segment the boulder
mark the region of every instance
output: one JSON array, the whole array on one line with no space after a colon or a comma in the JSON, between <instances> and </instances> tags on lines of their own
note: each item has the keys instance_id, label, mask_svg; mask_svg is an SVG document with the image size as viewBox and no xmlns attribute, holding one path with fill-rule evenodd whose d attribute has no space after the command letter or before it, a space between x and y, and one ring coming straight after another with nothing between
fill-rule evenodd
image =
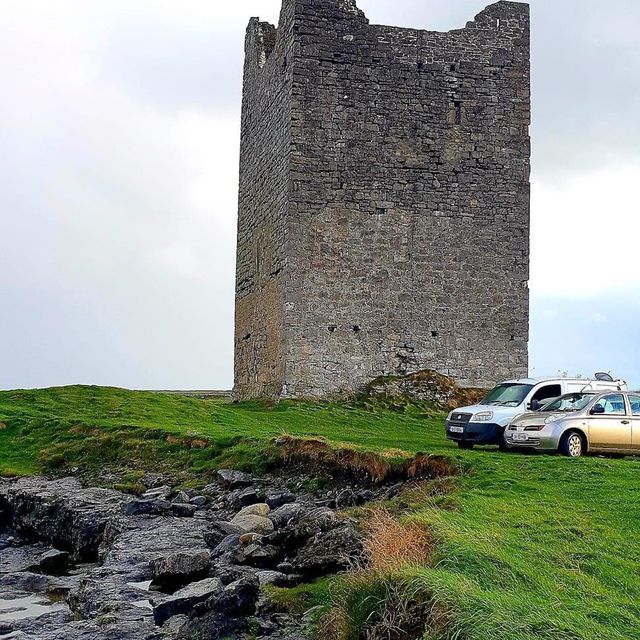
<instances>
[{"instance_id":1,"label":"boulder","mask_svg":"<svg viewBox=\"0 0 640 640\"><path fill-rule=\"evenodd\" d=\"M207 503L207 498L204 496L200 495L196 495L196 496L191 497L189 501L193 505L197 508L203 508Z\"/></svg>"},{"instance_id":2,"label":"boulder","mask_svg":"<svg viewBox=\"0 0 640 640\"><path fill-rule=\"evenodd\" d=\"M247 545L253 543L260 542L264 537L260 535L255 533L245 533L240 536L240 543L243 545Z\"/></svg>"},{"instance_id":3,"label":"boulder","mask_svg":"<svg viewBox=\"0 0 640 640\"><path fill-rule=\"evenodd\" d=\"M177 637L181 637L180 635L182 631L187 625L189 621L188 615L180 614L172 617L167 620L163 625L163 630L170 638Z\"/></svg>"},{"instance_id":4,"label":"boulder","mask_svg":"<svg viewBox=\"0 0 640 640\"><path fill-rule=\"evenodd\" d=\"M210 568L212 556L210 550L197 550L191 551L183 550L183 551L156 558L150 562L150 566L154 580L161 582L166 582L206 573Z\"/></svg>"},{"instance_id":5,"label":"boulder","mask_svg":"<svg viewBox=\"0 0 640 640\"><path fill-rule=\"evenodd\" d=\"M182 631L182 637L189 638L205 638L209 640L220 640L224 638L235 638L249 631L250 616L254 615L259 591L259 583L256 577L244 577L230 584L218 595L211 598L205 602L195 606L187 626Z\"/></svg>"},{"instance_id":6,"label":"boulder","mask_svg":"<svg viewBox=\"0 0 640 640\"><path fill-rule=\"evenodd\" d=\"M263 506L267 509L258 509L259 513L247 513L244 509L231 519L231 524L238 526L246 533L258 533L262 535L268 535L274 530L273 522L265 516L269 511L269 507L266 505L253 505L257 507ZM252 507L246 507L246 509L252 509Z\"/></svg>"},{"instance_id":7,"label":"boulder","mask_svg":"<svg viewBox=\"0 0 640 640\"><path fill-rule=\"evenodd\" d=\"M260 568L266 568L274 566L278 561L280 554L279 550L275 546L269 545L265 545L255 542L236 550L235 559L236 563L243 564Z\"/></svg>"},{"instance_id":8,"label":"boulder","mask_svg":"<svg viewBox=\"0 0 640 640\"><path fill-rule=\"evenodd\" d=\"M292 563L295 570L310 578L330 573L354 568L363 564L365 555L362 541L352 525L347 523L339 527L316 534L313 538L309 539L302 549L298 552Z\"/></svg>"},{"instance_id":9,"label":"boulder","mask_svg":"<svg viewBox=\"0 0 640 640\"><path fill-rule=\"evenodd\" d=\"M261 570L256 573L256 576L261 586L265 585L284 586L288 585L288 576L281 572L273 570Z\"/></svg>"},{"instance_id":10,"label":"boulder","mask_svg":"<svg viewBox=\"0 0 640 640\"><path fill-rule=\"evenodd\" d=\"M272 509L277 509L283 506L283 505L295 502L295 495L288 490L269 490L266 494L265 503Z\"/></svg>"},{"instance_id":11,"label":"boulder","mask_svg":"<svg viewBox=\"0 0 640 640\"><path fill-rule=\"evenodd\" d=\"M344 521L339 518L335 511L326 507L309 507L305 505L298 512L291 515L286 525L277 530L273 536L268 539L272 543L293 546L298 546L302 544L307 540L320 533L339 527ZM293 505L285 505L282 509Z\"/></svg>"},{"instance_id":12,"label":"boulder","mask_svg":"<svg viewBox=\"0 0 640 640\"><path fill-rule=\"evenodd\" d=\"M254 488L247 488L245 489L241 489L229 492L224 499L230 508L237 509L260 502L260 496L258 491Z\"/></svg>"},{"instance_id":13,"label":"boulder","mask_svg":"<svg viewBox=\"0 0 640 640\"><path fill-rule=\"evenodd\" d=\"M276 528L280 528L288 524L291 520L300 516L305 509L303 504L293 502L295 503L288 503L278 508L271 512L268 517L273 523Z\"/></svg>"},{"instance_id":14,"label":"boulder","mask_svg":"<svg viewBox=\"0 0 640 640\"><path fill-rule=\"evenodd\" d=\"M172 502L175 504L187 504L191 501L187 493L183 491L179 491L173 499Z\"/></svg>"},{"instance_id":15,"label":"boulder","mask_svg":"<svg viewBox=\"0 0 640 640\"><path fill-rule=\"evenodd\" d=\"M153 498L141 499L134 498L123 504L122 509L122 513L127 516L148 515L164 515L170 510L171 504L167 499L156 497Z\"/></svg>"},{"instance_id":16,"label":"boulder","mask_svg":"<svg viewBox=\"0 0 640 640\"><path fill-rule=\"evenodd\" d=\"M219 578L214 577L202 580L188 585L154 605L153 613L156 624L162 625L170 618L177 615L188 614L194 606L205 601L218 594L223 591L223 585Z\"/></svg>"},{"instance_id":17,"label":"boulder","mask_svg":"<svg viewBox=\"0 0 640 640\"><path fill-rule=\"evenodd\" d=\"M68 568L70 558L70 554L66 551L61 551L56 549L52 549L41 555L39 562L40 569L45 573L55 575L60 575L66 572Z\"/></svg>"},{"instance_id":18,"label":"boulder","mask_svg":"<svg viewBox=\"0 0 640 640\"><path fill-rule=\"evenodd\" d=\"M231 489L243 486L250 486L254 481L253 477L246 473L240 471L225 469L217 471L217 476L223 483L226 488Z\"/></svg>"},{"instance_id":19,"label":"boulder","mask_svg":"<svg viewBox=\"0 0 640 640\"><path fill-rule=\"evenodd\" d=\"M178 517L193 517L197 509L195 505L186 503L175 503L171 505L171 510L174 515Z\"/></svg>"},{"instance_id":20,"label":"boulder","mask_svg":"<svg viewBox=\"0 0 640 640\"><path fill-rule=\"evenodd\" d=\"M244 507L237 515L257 515L265 517L270 513L270 509L268 505L264 503L259 503Z\"/></svg>"},{"instance_id":21,"label":"boulder","mask_svg":"<svg viewBox=\"0 0 640 640\"><path fill-rule=\"evenodd\" d=\"M73 550L74 560L94 560L106 526L127 498L121 493L106 489L86 488L75 478L48 480L38 477L28 477L12 481L0 483L0 508L8 514L7 524L28 537L35 537L49 544Z\"/></svg>"},{"instance_id":22,"label":"boulder","mask_svg":"<svg viewBox=\"0 0 640 640\"><path fill-rule=\"evenodd\" d=\"M236 534L228 534L213 550L212 555L215 559L227 553L236 549L240 544L240 535Z\"/></svg>"},{"instance_id":23,"label":"boulder","mask_svg":"<svg viewBox=\"0 0 640 640\"><path fill-rule=\"evenodd\" d=\"M337 509L341 509L348 508L362 504L364 502L353 490L349 489L345 489L337 495L335 500Z\"/></svg>"},{"instance_id":24,"label":"boulder","mask_svg":"<svg viewBox=\"0 0 640 640\"><path fill-rule=\"evenodd\" d=\"M158 498L167 499L171 493L171 487L165 485L158 487L149 489L143 493L141 497L144 499L149 499Z\"/></svg>"}]
</instances>

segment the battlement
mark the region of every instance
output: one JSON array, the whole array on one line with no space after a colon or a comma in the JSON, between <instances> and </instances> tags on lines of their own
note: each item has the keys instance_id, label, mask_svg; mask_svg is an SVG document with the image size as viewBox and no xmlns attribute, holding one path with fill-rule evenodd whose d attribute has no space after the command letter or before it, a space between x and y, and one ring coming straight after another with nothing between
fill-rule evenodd
<instances>
[{"instance_id":1,"label":"battlement","mask_svg":"<svg viewBox=\"0 0 640 640\"><path fill-rule=\"evenodd\" d=\"M247 31L242 123L236 301L236 396L241 397L325 396L353 392L376 376L432 368L477 386L507 376L526 374L528 337L530 97L529 80L529 6L504 0L488 6L463 28L440 32L371 24L353 0L284 0L278 27L252 18Z\"/></svg>"}]
</instances>

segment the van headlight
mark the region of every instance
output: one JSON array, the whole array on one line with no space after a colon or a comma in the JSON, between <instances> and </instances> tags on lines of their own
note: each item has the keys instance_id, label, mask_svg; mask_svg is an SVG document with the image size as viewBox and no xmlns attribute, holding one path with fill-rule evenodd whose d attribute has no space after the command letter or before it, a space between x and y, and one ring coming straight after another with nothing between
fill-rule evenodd
<instances>
[{"instance_id":1,"label":"van headlight","mask_svg":"<svg viewBox=\"0 0 640 640\"><path fill-rule=\"evenodd\" d=\"M475 422L485 422L490 421L493 417L493 412L489 411L484 411L486 412L481 412L474 415L472 421Z\"/></svg>"}]
</instances>

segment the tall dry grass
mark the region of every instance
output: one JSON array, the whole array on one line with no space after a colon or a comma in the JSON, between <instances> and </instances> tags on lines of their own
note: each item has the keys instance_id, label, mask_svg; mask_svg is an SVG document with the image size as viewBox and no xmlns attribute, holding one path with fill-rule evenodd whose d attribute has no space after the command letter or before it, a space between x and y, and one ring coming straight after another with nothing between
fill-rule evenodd
<instances>
[{"instance_id":1,"label":"tall dry grass","mask_svg":"<svg viewBox=\"0 0 640 640\"><path fill-rule=\"evenodd\" d=\"M403 522L397 521L390 512L384 509L374 509L370 513L365 525L366 534L365 547L369 556L370 563L369 567L371 571L393 571L402 567L413 566L419 567L430 564L434 551L434 540L427 527L420 523L411 521Z\"/></svg>"}]
</instances>

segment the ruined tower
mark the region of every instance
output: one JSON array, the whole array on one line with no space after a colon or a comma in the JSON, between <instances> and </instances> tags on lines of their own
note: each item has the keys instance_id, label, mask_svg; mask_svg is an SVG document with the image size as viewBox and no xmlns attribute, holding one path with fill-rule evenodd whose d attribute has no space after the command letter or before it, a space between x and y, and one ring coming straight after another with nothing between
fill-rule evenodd
<instances>
[{"instance_id":1,"label":"ruined tower","mask_svg":"<svg viewBox=\"0 0 640 640\"><path fill-rule=\"evenodd\" d=\"M235 397L322 397L352 392L375 377L430 368L455 377L463 384L486 385L503 377L526 375L528 362L529 176L530 143L529 6L511 1L491 4L462 29L435 32L370 24L353 0L284 0L278 28L253 18L247 30L242 121L235 327Z\"/></svg>"}]
</instances>

